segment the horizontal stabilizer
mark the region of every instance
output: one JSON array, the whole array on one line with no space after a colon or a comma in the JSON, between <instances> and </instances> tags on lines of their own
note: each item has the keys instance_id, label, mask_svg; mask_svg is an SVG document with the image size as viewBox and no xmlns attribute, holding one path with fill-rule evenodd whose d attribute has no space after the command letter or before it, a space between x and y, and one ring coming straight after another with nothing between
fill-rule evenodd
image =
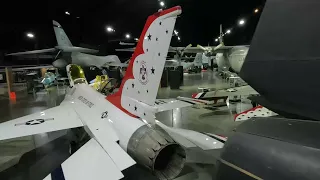
<instances>
[{"instance_id":1,"label":"horizontal stabilizer","mask_svg":"<svg viewBox=\"0 0 320 180\"><path fill-rule=\"evenodd\" d=\"M117 180L123 178L124 176L122 173L114 163L112 157L109 156L99 144L95 139L91 139L77 151L64 162L62 163L61 167L58 168L45 178L45 180L54 180L54 178L58 178L68 180L90 180L88 179L96 180L100 179Z\"/></svg>"},{"instance_id":2,"label":"horizontal stabilizer","mask_svg":"<svg viewBox=\"0 0 320 180\"><path fill-rule=\"evenodd\" d=\"M170 110L177 108L181 108L186 107L193 105L193 103L183 101L175 99L156 99L154 107L155 106L157 108L157 112L160 112Z\"/></svg>"},{"instance_id":3,"label":"horizontal stabilizer","mask_svg":"<svg viewBox=\"0 0 320 180\"><path fill-rule=\"evenodd\" d=\"M195 131L183 129L181 129L169 127L165 125L158 121L156 121L157 125L158 125L162 128L178 143L187 148L194 147L199 147L204 150L219 149L223 148L224 144L224 142L222 142L216 139L205 134L200 133Z\"/></svg>"},{"instance_id":4,"label":"horizontal stabilizer","mask_svg":"<svg viewBox=\"0 0 320 180\"><path fill-rule=\"evenodd\" d=\"M178 96L177 99L181 100L182 101L188 102L193 104L197 104L204 105L214 104L214 101L210 101L198 99L185 97Z\"/></svg>"}]
</instances>

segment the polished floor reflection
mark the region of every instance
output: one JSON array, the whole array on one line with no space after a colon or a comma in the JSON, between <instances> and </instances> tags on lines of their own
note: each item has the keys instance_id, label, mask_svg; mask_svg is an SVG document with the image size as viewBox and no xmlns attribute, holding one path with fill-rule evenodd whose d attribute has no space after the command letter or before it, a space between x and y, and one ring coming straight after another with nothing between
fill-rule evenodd
<instances>
[{"instance_id":1,"label":"polished floor reflection","mask_svg":"<svg viewBox=\"0 0 320 180\"><path fill-rule=\"evenodd\" d=\"M40 179L68 157L69 153L69 149L67 135L67 131L59 131L57 132L8 140L0 142L0 172L0 179ZM197 106L193 106L160 113L157 114L157 119L167 125L179 128L191 129L196 131L214 133L228 136L237 125L233 120L233 116L227 107L224 107L214 111ZM52 88L48 93L38 93L34 95L29 95L24 92L17 94L17 100L11 101L4 95L0 95L0 122L3 122L59 105L64 97L64 90ZM205 87L213 89L218 89L228 87L226 83L220 79L212 72L209 71L198 74L185 74L183 85L179 90L172 90L169 88L160 88L158 94L158 98L173 98L179 96L191 97L191 94L198 91L198 87ZM208 151L205 156L200 157L196 150L188 153L188 164L181 176L177 178L181 180L192 179L212 179L212 174L214 171L214 165L205 165L193 164L195 158L202 158L201 162L206 163L211 163L215 161L215 155L220 152ZM139 166L135 166L124 171L125 179L156 179L148 172ZM44 145L48 140L52 140L52 142Z\"/></svg>"}]
</instances>

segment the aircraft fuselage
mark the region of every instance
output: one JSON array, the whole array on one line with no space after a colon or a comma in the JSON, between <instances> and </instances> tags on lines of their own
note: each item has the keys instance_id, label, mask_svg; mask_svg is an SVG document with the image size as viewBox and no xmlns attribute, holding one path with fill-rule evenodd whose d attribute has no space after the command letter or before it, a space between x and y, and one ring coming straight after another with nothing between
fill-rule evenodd
<instances>
[{"instance_id":1,"label":"aircraft fuselage","mask_svg":"<svg viewBox=\"0 0 320 180\"><path fill-rule=\"evenodd\" d=\"M249 47L243 46L239 46L231 49L224 53L217 53L216 55L216 59L219 70L228 70L230 66L235 72L239 73L242 67L244 61L249 49Z\"/></svg>"}]
</instances>

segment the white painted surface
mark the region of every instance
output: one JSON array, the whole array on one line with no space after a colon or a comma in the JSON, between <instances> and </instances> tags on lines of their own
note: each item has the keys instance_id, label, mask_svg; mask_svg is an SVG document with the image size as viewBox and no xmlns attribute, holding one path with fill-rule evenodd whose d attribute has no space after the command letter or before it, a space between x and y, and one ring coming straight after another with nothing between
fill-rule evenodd
<instances>
[{"instance_id":1,"label":"white painted surface","mask_svg":"<svg viewBox=\"0 0 320 180\"><path fill-rule=\"evenodd\" d=\"M80 116L82 120L86 130L92 138L95 138L100 145L112 159L119 169L123 170L135 164L135 162L119 145L116 141L124 141L117 136L122 132L116 132L112 122L117 121L117 119L113 120L109 116L114 113L111 108L110 104L103 96L98 93L92 88L87 85L78 85L80 86L74 94L76 96L82 94L86 94L86 96L82 96L94 104L92 108L88 108L88 106L77 99L73 104L75 110ZM126 127L122 127L122 131L125 131ZM135 121L139 123L139 119Z\"/></svg>"},{"instance_id":2,"label":"white painted surface","mask_svg":"<svg viewBox=\"0 0 320 180\"><path fill-rule=\"evenodd\" d=\"M190 130L174 128L169 127L159 122L157 122L158 125L164 129L169 133L169 132L180 135L199 147L204 150L217 149L221 149L224 145L224 144L211 137L201 133ZM179 141L176 142L180 143Z\"/></svg>"},{"instance_id":3,"label":"white painted surface","mask_svg":"<svg viewBox=\"0 0 320 180\"><path fill-rule=\"evenodd\" d=\"M239 95L243 96L247 95L258 94L251 86L247 85L238 87L231 88L236 91L231 92L226 89L218 90L214 91L210 91L204 94L203 98L215 97L230 96L239 96Z\"/></svg>"},{"instance_id":4,"label":"white painted surface","mask_svg":"<svg viewBox=\"0 0 320 180\"><path fill-rule=\"evenodd\" d=\"M126 81L123 87L122 96L126 96L137 100L147 104L153 106L155 101L166 58L174 27L176 19L176 16L180 14L182 10L176 10L171 13L160 16L152 22L147 30L144 39L143 37L142 48L144 53L136 57L134 61L132 70L134 79L130 79ZM134 108L136 104L131 103L129 98L121 98L121 105L130 112L136 113L135 112Z\"/></svg>"},{"instance_id":5,"label":"white painted surface","mask_svg":"<svg viewBox=\"0 0 320 180\"><path fill-rule=\"evenodd\" d=\"M66 180L90 180L88 179L96 180L105 179L112 180L116 180L120 179L124 177L120 170L117 167L112 160L108 155L94 139L92 139L83 146L64 162L62 163L62 167L64 175Z\"/></svg>"},{"instance_id":6,"label":"white painted surface","mask_svg":"<svg viewBox=\"0 0 320 180\"><path fill-rule=\"evenodd\" d=\"M160 112L170 110L177 108L181 108L190 106L193 104L189 103L175 99L157 99L154 106L157 108L157 112Z\"/></svg>"},{"instance_id":7,"label":"white painted surface","mask_svg":"<svg viewBox=\"0 0 320 180\"><path fill-rule=\"evenodd\" d=\"M252 109L245 112L243 112L237 115L235 119L235 121L242 121L247 120L254 117L268 117L277 115L277 114L264 107L260 106L253 108Z\"/></svg>"},{"instance_id":8,"label":"white painted surface","mask_svg":"<svg viewBox=\"0 0 320 180\"><path fill-rule=\"evenodd\" d=\"M51 175L50 173L49 175L44 178L43 180L52 180Z\"/></svg>"},{"instance_id":9,"label":"white painted surface","mask_svg":"<svg viewBox=\"0 0 320 180\"><path fill-rule=\"evenodd\" d=\"M83 126L82 122L79 119L77 115L69 105L64 105L45 110L40 112L25 116L6 122L0 124L0 140L8 139L25 136L54 131L72 128L79 127ZM26 121L35 120L37 119L44 119L44 123L33 125L25 125ZM36 124L36 121L31 122Z\"/></svg>"},{"instance_id":10,"label":"white painted surface","mask_svg":"<svg viewBox=\"0 0 320 180\"><path fill-rule=\"evenodd\" d=\"M135 131L140 127L145 124L145 123L138 119L128 115L105 99L105 96L99 93L87 85L83 84L78 84L76 90L73 95L75 100L74 103L75 109L80 115L87 118L83 118L84 124L90 123L91 121L98 120L91 117L101 117L103 112L108 111L108 119L106 120L113 129L120 141L119 143L121 147L125 150L127 149L127 145L130 138ZM84 97L87 100L94 104L91 109L77 98L80 96Z\"/></svg>"}]
</instances>

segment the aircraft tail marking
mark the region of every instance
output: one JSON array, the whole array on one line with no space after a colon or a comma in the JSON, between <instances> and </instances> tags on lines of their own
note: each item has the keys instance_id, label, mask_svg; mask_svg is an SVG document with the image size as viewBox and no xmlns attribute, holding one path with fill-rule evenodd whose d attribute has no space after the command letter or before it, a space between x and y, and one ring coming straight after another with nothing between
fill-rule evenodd
<instances>
[{"instance_id":1,"label":"aircraft tail marking","mask_svg":"<svg viewBox=\"0 0 320 180\"><path fill-rule=\"evenodd\" d=\"M172 8L158 12L150 16L147 20L137 45L128 66L127 71L118 92L107 97L106 99L125 112L130 112L130 113L140 117L146 116L146 106L153 106L155 103L156 97L168 51L177 15L181 14L181 6L177 6ZM150 107L148 110L153 111Z\"/></svg>"}]
</instances>

